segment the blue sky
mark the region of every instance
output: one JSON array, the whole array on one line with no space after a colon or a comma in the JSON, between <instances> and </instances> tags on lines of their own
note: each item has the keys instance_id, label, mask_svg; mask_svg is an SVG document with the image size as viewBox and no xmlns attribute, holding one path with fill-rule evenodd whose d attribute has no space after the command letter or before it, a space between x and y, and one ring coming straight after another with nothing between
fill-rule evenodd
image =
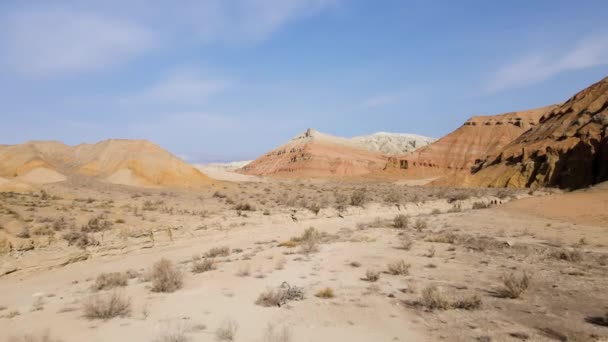
<instances>
[{"instance_id":1,"label":"blue sky","mask_svg":"<svg viewBox=\"0 0 608 342\"><path fill-rule=\"evenodd\" d=\"M437 137L452 131L471 115L500 113L562 102L575 92L608 75L608 1L456 1L272 0L96 1L1 1L0 7L0 143L11 144L32 140L59 140L71 144L114 138L146 138L191 161L252 159L309 127L335 135L351 136L381 131L415 133Z\"/></svg>"}]
</instances>

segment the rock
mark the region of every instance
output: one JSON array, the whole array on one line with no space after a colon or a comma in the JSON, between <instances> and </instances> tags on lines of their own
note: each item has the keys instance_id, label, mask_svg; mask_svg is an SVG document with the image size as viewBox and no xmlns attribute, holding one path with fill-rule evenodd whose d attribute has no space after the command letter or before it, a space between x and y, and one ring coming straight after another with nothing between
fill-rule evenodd
<instances>
[{"instance_id":1,"label":"rock","mask_svg":"<svg viewBox=\"0 0 608 342\"><path fill-rule=\"evenodd\" d=\"M91 253L86 251L82 251L73 254L67 257L67 259L60 263L59 266L65 266L74 263L84 261L90 258L91 257Z\"/></svg>"},{"instance_id":2,"label":"rock","mask_svg":"<svg viewBox=\"0 0 608 342\"><path fill-rule=\"evenodd\" d=\"M15 263L11 261L1 261L0 259L0 276L6 275L18 271L19 269Z\"/></svg>"},{"instance_id":3,"label":"rock","mask_svg":"<svg viewBox=\"0 0 608 342\"><path fill-rule=\"evenodd\" d=\"M498 154L486 158L474 170L473 185L500 187L554 187L573 189L581 188L608 180L608 137L605 132L608 125L608 77L583 90L560 106L543 115L538 125L526 132L503 148Z\"/></svg>"}]
</instances>

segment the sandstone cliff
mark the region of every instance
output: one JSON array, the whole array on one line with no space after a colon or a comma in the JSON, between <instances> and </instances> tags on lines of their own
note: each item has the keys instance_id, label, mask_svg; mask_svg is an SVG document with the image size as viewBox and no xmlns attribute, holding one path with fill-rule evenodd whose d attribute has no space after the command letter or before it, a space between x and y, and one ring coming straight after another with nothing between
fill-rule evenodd
<instances>
[{"instance_id":1,"label":"sandstone cliff","mask_svg":"<svg viewBox=\"0 0 608 342\"><path fill-rule=\"evenodd\" d=\"M536 109L489 116L475 116L466 121L462 126L431 144L423 147L413 152L391 158L386 169L401 168L436 168L448 171L461 171L468 174L477 161L499 151L505 146L530 128L536 125L541 117L556 106L550 106Z\"/></svg>"},{"instance_id":2,"label":"sandstone cliff","mask_svg":"<svg viewBox=\"0 0 608 342\"><path fill-rule=\"evenodd\" d=\"M554 186L564 188L579 188L608 180L608 77L581 91L562 105L543 115L538 125L523 134L492 156L485 159L474 168L473 185L501 187L521 187Z\"/></svg>"}]
</instances>

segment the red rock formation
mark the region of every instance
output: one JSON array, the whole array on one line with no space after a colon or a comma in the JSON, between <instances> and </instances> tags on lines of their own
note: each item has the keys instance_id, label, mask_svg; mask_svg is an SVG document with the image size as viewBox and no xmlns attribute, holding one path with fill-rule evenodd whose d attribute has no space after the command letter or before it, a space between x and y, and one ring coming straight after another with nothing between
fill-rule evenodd
<instances>
[{"instance_id":1,"label":"red rock formation","mask_svg":"<svg viewBox=\"0 0 608 342\"><path fill-rule=\"evenodd\" d=\"M347 139L332 136L310 129L295 137L286 144L265 154L239 170L242 173L252 175L266 175L298 178L299 177L323 177L340 176L361 175L380 170L385 166L387 158L383 154L366 150Z\"/></svg>"},{"instance_id":2,"label":"red rock formation","mask_svg":"<svg viewBox=\"0 0 608 342\"><path fill-rule=\"evenodd\" d=\"M541 116L555 107L555 105L531 110L488 116L475 116L466 121L462 126L431 144L423 147L415 151L395 158L395 160L387 164L387 168L413 168L428 167L444 169L448 171L462 171L468 173L477 161L500 150L524 132L537 124Z\"/></svg>"},{"instance_id":3,"label":"red rock formation","mask_svg":"<svg viewBox=\"0 0 608 342\"><path fill-rule=\"evenodd\" d=\"M509 186L518 187L553 186L564 188L579 188L608 180L608 77L577 94L562 105L545 114L540 120L539 125L521 135L493 156L487 158L475 168L473 184L478 185L501 187Z\"/></svg>"}]
</instances>

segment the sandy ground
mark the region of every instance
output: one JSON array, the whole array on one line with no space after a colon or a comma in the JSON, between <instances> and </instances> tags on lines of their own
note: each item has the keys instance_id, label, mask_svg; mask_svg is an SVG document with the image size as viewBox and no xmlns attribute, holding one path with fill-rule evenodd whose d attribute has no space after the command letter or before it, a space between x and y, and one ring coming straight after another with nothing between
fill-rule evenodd
<instances>
[{"instance_id":1,"label":"sandy ground","mask_svg":"<svg viewBox=\"0 0 608 342\"><path fill-rule=\"evenodd\" d=\"M606 312L608 300L608 238L603 211L589 211L583 224L574 211L548 209L543 203L580 203L579 193L529 197L524 193L507 195L482 189L467 195L450 189L429 189L388 184L366 185L368 201L364 205L339 207L339 193L355 194L356 184L320 184L309 182L275 182L271 183L241 183L217 193L195 193L132 188L93 183L45 185L46 194L3 194L0 210L0 238L16 236L27 224L34 249L16 247L28 239L13 239L14 249L0 257L1 265L14 265L13 272L0 277L0 339L49 330L51 335L64 341L174 341L170 334L192 341L217 341L217 330L229 319L238 325L234 341L502 341L607 340L608 328L591 323ZM131 301L130 315L105 320L84 318L83 306L93 294L110 294L113 290L95 292L90 287L102 272L124 272L132 269L138 273L118 290ZM34 235L38 228L61 217L78 228L100 213L114 223L107 231L91 233L101 244L83 249L65 244L61 229L53 235ZM183 287L172 293L155 293L144 275L160 258L168 258L184 272ZM423 291L434 285L450 303L476 295L482 303L478 309L433 310L419 304ZM255 304L260 293L277 288L285 281L304 290L304 301L291 301L282 306L265 307ZM529 288L516 300L499 296L503 275L524 271L532 276ZM230 255L215 258L217 269L202 273L192 273L192 257L221 246L229 247ZM310 226L322 233L313 252L280 244L300 235ZM387 274L387 264L401 260L410 265L408 275ZM269 325L287 329L288 338L276 339L268 338ZM523 198L487 209L470 210L474 204L511 201L513 195ZM407 228L394 228L392 219L401 214L410 216ZM315 294L327 286L334 291L334 298L319 298ZM253 202L257 211L234 210L236 204ZM590 203L605 196L605 192L587 192ZM380 272L378 281L365 280L367 270ZM303 203L323 203L317 215ZM389 191L396 189L402 195L398 201L389 201ZM413 243L409 249L401 248L407 239Z\"/></svg>"}]
</instances>

